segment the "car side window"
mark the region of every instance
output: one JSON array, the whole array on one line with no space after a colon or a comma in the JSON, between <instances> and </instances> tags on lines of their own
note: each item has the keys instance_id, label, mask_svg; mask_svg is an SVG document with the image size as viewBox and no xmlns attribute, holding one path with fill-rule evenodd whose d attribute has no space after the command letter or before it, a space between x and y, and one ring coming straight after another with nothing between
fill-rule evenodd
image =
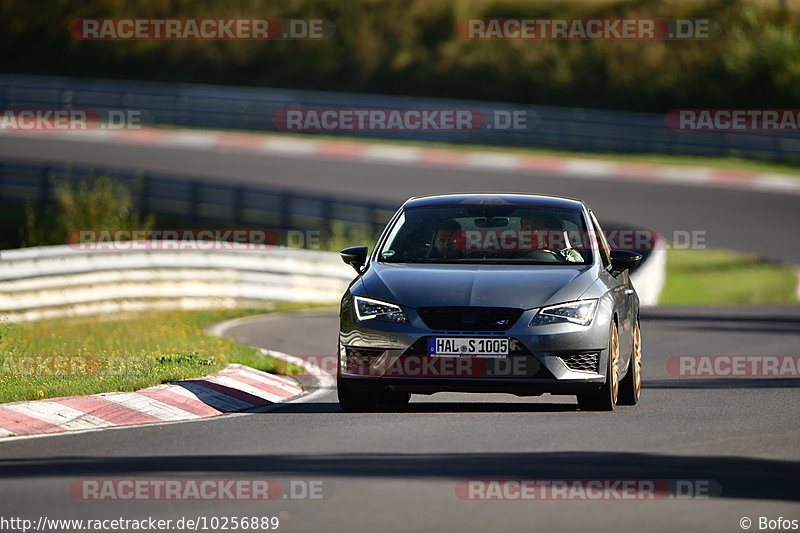
<instances>
[{"instance_id":1,"label":"car side window","mask_svg":"<svg viewBox=\"0 0 800 533\"><path fill-rule=\"evenodd\" d=\"M611 264L610 253L611 251L607 241L605 235L595 217L592 211L588 211L591 219L592 227L596 235L600 250L600 255L603 266L607 268Z\"/></svg>"}]
</instances>

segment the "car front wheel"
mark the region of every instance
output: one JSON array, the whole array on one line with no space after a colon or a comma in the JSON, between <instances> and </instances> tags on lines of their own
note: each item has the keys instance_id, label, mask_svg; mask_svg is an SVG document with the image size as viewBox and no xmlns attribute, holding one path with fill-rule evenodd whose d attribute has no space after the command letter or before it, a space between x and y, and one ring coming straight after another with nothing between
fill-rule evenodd
<instances>
[{"instance_id":1,"label":"car front wheel","mask_svg":"<svg viewBox=\"0 0 800 533\"><path fill-rule=\"evenodd\" d=\"M636 405L639 401L641 390L642 352L641 341L641 333L638 319L636 320L633 338L633 348L627 374L620 382L619 405Z\"/></svg>"},{"instance_id":2,"label":"car front wheel","mask_svg":"<svg viewBox=\"0 0 800 533\"><path fill-rule=\"evenodd\" d=\"M590 393L582 393L577 396L579 406L582 410L597 411L612 411L617 403L620 382L619 377L619 336L617 324L613 323L609 338L609 344L607 362L606 382L598 391Z\"/></svg>"}]
</instances>

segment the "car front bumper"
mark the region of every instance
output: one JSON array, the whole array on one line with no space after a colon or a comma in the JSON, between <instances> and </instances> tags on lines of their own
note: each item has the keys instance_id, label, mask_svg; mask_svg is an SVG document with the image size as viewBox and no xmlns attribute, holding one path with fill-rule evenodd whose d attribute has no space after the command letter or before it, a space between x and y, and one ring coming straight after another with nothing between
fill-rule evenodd
<instances>
[{"instance_id":1,"label":"car front bumper","mask_svg":"<svg viewBox=\"0 0 800 533\"><path fill-rule=\"evenodd\" d=\"M612 312L601 307L591 324L585 327L569 323L529 326L536 310L527 310L510 329L499 332L452 332L434 331L428 328L413 309L404 309L409 322L402 324L374 319L360 322L343 309L339 339L339 377L354 388L385 387L394 390L426 394L438 392L503 392L525 396L545 393L560 394L574 394L596 390L606 381L607 351ZM506 357L444 357L427 354L428 339L432 337L509 338L512 348Z\"/></svg>"}]
</instances>

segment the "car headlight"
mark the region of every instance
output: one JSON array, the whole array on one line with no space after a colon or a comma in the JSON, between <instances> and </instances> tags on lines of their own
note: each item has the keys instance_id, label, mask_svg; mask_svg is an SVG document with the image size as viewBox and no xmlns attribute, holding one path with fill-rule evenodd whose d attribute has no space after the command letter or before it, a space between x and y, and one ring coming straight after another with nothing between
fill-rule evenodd
<instances>
[{"instance_id":1,"label":"car headlight","mask_svg":"<svg viewBox=\"0 0 800 533\"><path fill-rule=\"evenodd\" d=\"M589 325L593 320L598 304L598 299L593 299L589 300L582 300L540 308L530 323L530 326L551 324L568 322L584 326Z\"/></svg>"},{"instance_id":2,"label":"car headlight","mask_svg":"<svg viewBox=\"0 0 800 533\"><path fill-rule=\"evenodd\" d=\"M398 305L359 296L355 296L354 299L356 314L359 320L363 321L371 319L377 319L400 323L408 323L406 315Z\"/></svg>"}]
</instances>

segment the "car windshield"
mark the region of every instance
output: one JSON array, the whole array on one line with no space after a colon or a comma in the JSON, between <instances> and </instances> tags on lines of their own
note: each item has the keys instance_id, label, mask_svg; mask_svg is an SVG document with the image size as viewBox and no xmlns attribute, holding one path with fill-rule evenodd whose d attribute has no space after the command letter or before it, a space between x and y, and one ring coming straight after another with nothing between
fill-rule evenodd
<instances>
[{"instance_id":1,"label":"car windshield","mask_svg":"<svg viewBox=\"0 0 800 533\"><path fill-rule=\"evenodd\" d=\"M592 260L590 237L581 211L555 208L480 205L476 206L425 207L405 209L398 218L378 254L378 260L382 262L401 263L532 264L565 265L590 264Z\"/></svg>"}]
</instances>

